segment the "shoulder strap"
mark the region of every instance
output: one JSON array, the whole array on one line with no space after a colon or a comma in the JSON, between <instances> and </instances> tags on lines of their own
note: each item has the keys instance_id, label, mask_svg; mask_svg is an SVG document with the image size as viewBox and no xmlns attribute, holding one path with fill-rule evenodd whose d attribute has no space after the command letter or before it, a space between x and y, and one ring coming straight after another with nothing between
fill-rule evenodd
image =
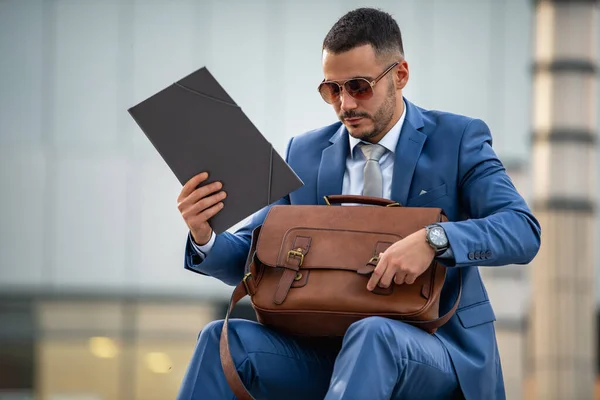
<instances>
[{"instance_id":1,"label":"shoulder strap","mask_svg":"<svg viewBox=\"0 0 600 400\"><path fill-rule=\"evenodd\" d=\"M229 345L228 336L228 322L230 314L237 303L246 296L247 292L243 281L235 288L231 297L227 313L224 321L220 339L220 354L221 362L225 376L230 387L238 400L255 400L244 385L238 373L232 358Z\"/></svg>"}]
</instances>

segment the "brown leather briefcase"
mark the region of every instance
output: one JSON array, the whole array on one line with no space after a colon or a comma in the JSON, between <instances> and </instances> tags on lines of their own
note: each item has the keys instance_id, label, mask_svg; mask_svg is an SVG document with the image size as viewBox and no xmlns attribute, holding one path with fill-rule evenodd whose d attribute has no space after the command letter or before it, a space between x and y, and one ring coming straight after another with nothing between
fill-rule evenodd
<instances>
[{"instance_id":1,"label":"brown leather briefcase","mask_svg":"<svg viewBox=\"0 0 600 400\"><path fill-rule=\"evenodd\" d=\"M449 320L456 310L460 299L461 287L454 305L443 317L439 315L440 294L445 280L446 268L434 260L426 271L412 284L392 285L386 289L378 287L372 292L366 288L370 276L377 264L379 255L394 243L430 224L448 220L440 208L409 208L385 199L360 196L336 196L326 196L328 206L312 205L296 205L274 206L270 209L262 225L254 229L244 277L233 293L220 338L220 353L222 365L230 387L239 400L253 399L244 386L234 366L229 349L227 328L229 316L236 303L248 293L259 322L281 332L301 336L342 336L353 322L371 316L380 316L403 321L432 333ZM344 203L372 205L376 207L334 206Z\"/></svg>"}]
</instances>

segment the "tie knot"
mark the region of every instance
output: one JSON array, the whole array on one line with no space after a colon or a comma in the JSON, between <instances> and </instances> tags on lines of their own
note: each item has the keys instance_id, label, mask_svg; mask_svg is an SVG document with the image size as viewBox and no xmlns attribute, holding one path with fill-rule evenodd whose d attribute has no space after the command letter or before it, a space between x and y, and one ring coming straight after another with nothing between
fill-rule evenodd
<instances>
[{"instance_id":1,"label":"tie knot","mask_svg":"<svg viewBox=\"0 0 600 400\"><path fill-rule=\"evenodd\" d=\"M359 145L361 150L365 156L367 160L379 161L379 160L386 151L385 147L378 144L367 144L361 142Z\"/></svg>"}]
</instances>

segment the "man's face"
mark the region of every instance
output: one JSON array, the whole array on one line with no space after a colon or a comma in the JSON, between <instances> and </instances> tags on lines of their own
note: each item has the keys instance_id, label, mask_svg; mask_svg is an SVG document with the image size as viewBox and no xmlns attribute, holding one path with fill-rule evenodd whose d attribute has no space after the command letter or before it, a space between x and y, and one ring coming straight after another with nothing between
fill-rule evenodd
<instances>
[{"instance_id":1,"label":"man's face","mask_svg":"<svg viewBox=\"0 0 600 400\"><path fill-rule=\"evenodd\" d=\"M373 88L373 96L365 100L358 100L349 95L346 90L342 90L340 95L332 104L337 115L352 136L366 141L375 142L379 141L398 119L403 109L402 96L402 90L408 78L407 62L403 61L378 81ZM372 81L388 68L395 60L383 63L377 60L372 45L364 45L336 55L325 50L323 54L323 68L325 81L336 81L341 84L348 79L362 77Z\"/></svg>"}]
</instances>

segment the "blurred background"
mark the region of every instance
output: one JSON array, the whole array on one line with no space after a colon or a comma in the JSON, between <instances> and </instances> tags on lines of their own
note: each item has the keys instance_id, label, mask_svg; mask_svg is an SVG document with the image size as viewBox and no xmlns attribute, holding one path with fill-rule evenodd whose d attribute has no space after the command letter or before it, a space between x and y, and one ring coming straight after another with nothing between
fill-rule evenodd
<instances>
[{"instance_id":1,"label":"blurred background","mask_svg":"<svg viewBox=\"0 0 600 400\"><path fill-rule=\"evenodd\" d=\"M332 108L321 100L315 88L321 80L320 49L325 34L340 16L355 7L374 6L391 13L400 24L411 75L405 96L423 108L444 110L483 119L492 129L495 148L519 190L535 209L543 225L543 248L532 265L481 269L497 318L496 327L509 399L547 398L592 399L597 375L597 311L599 303L596 200L597 64L598 36L595 1L469 0L326 0L0 0L0 400L137 400L174 399L200 330L208 322L223 317L232 288L182 268L187 229L175 205L181 186L126 110L200 67L206 66L281 155L290 137L337 120ZM247 302L239 306L236 316L255 318Z\"/></svg>"}]
</instances>

